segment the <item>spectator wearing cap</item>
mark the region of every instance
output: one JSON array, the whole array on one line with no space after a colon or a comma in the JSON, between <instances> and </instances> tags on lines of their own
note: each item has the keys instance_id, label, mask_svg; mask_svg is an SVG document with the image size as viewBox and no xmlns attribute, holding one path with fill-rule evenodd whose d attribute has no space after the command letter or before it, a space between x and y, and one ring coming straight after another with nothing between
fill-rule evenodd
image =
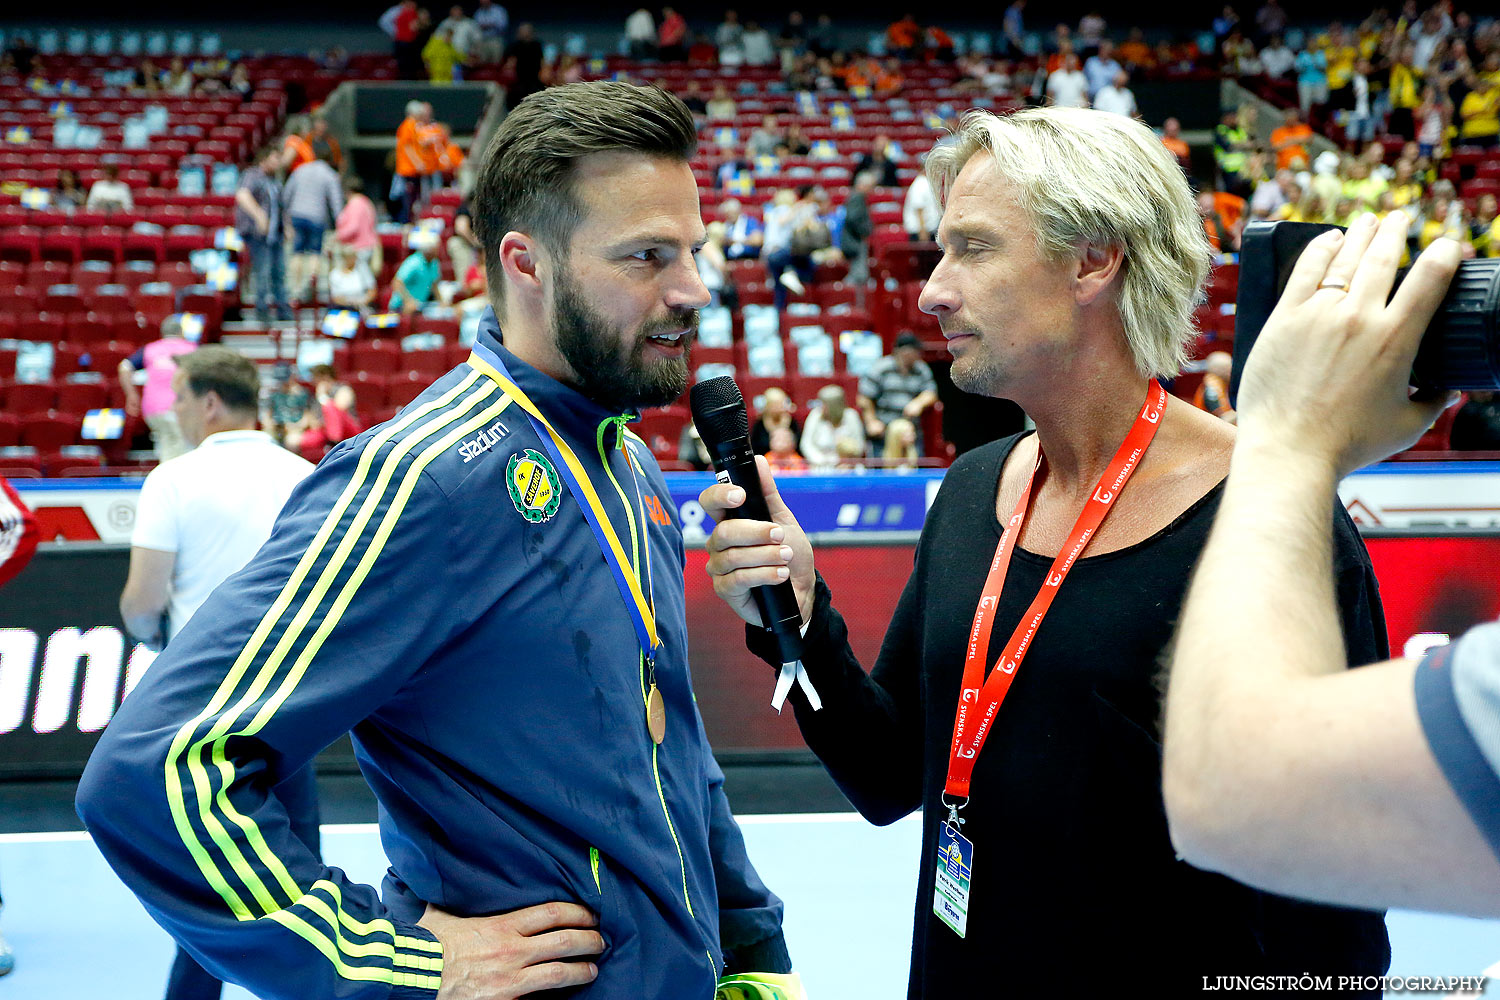
<instances>
[{"instance_id":1,"label":"spectator wearing cap","mask_svg":"<svg viewBox=\"0 0 1500 1000\"><path fill-rule=\"evenodd\" d=\"M921 359L921 342L913 333L906 332L897 336L892 353L876 361L859 380L858 404L864 419L866 434L875 443L877 450L882 449L887 426L893 420L903 417L920 426L921 415L937 401L936 383L930 367ZM920 432L917 445L922 445Z\"/></svg>"},{"instance_id":2,"label":"spectator wearing cap","mask_svg":"<svg viewBox=\"0 0 1500 1000\"><path fill-rule=\"evenodd\" d=\"M129 415L142 417L151 431L153 446L159 461L167 461L187 452L190 448L181 431L173 407L175 396L173 381L177 368L176 358L196 350L196 345L184 338L180 315L172 315L163 320L160 328L161 338L146 345L119 363L117 372L126 400L126 410ZM136 383L137 373L145 372L144 388L138 388Z\"/></svg>"},{"instance_id":3,"label":"spectator wearing cap","mask_svg":"<svg viewBox=\"0 0 1500 1000\"><path fill-rule=\"evenodd\" d=\"M430 233L420 233L413 237L414 251L399 267L392 281L392 289L388 307L390 312L399 312L404 318L413 315L431 300L434 289L441 276L438 260L438 238Z\"/></svg>"}]
</instances>

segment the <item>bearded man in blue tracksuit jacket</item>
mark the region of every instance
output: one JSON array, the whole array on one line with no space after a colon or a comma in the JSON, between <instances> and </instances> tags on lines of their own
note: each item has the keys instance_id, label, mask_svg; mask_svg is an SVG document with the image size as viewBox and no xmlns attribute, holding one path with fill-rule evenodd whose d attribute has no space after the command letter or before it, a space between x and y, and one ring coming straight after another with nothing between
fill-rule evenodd
<instances>
[{"instance_id":1,"label":"bearded man in blue tracksuit jacket","mask_svg":"<svg viewBox=\"0 0 1500 1000\"><path fill-rule=\"evenodd\" d=\"M496 312L487 313L473 354L391 420L337 447L290 498L264 550L211 597L127 699L98 746L79 789L78 810L105 856L151 912L207 969L266 998L503 998L569 985L597 998L710 998L727 971L789 972L779 903L750 866L692 697L688 665L681 536L664 479L646 447L623 427L637 408L674 401L684 390L697 309L709 302L692 257L705 238L692 173L694 122L680 102L659 90L603 82L556 88L528 97L499 129L472 201ZM271 789L347 730L380 805L380 831L391 866L380 894L317 862L293 836Z\"/></svg>"}]
</instances>

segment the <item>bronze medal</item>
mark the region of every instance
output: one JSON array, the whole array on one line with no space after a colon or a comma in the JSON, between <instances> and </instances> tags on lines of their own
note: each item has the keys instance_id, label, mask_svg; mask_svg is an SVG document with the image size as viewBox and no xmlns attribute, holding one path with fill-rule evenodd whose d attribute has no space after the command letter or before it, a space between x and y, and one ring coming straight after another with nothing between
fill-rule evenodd
<instances>
[{"instance_id":1,"label":"bronze medal","mask_svg":"<svg viewBox=\"0 0 1500 1000\"><path fill-rule=\"evenodd\" d=\"M655 744L660 745L664 740L666 729L666 719L664 703L659 689L652 682L647 699L647 713L648 730Z\"/></svg>"}]
</instances>

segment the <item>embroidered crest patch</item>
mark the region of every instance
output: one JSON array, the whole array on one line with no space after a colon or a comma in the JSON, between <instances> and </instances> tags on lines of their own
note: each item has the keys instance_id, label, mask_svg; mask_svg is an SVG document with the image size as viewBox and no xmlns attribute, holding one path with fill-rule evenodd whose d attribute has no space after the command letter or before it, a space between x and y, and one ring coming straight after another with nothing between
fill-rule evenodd
<instances>
[{"instance_id":1,"label":"embroidered crest patch","mask_svg":"<svg viewBox=\"0 0 1500 1000\"><path fill-rule=\"evenodd\" d=\"M510 496L516 509L529 522L542 523L550 519L559 508L562 494L560 477L548 456L531 449L526 449L510 458L506 478Z\"/></svg>"}]
</instances>

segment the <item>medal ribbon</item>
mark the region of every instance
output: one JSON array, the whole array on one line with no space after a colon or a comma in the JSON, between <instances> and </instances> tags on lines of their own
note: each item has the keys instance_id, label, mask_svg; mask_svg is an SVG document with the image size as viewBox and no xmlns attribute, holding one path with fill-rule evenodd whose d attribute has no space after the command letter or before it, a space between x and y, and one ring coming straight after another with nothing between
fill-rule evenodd
<instances>
[{"instance_id":1,"label":"medal ribbon","mask_svg":"<svg viewBox=\"0 0 1500 1000\"><path fill-rule=\"evenodd\" d=\"M944 797L967 798L974 764L1018 670L1062 583L1107 516L1154 437L1167 402L1167 392L1153 379L1148 382L1146 403L1079 516L1068 539L1051 566L1042 587L1006 645L987 680L984 676L985 659L996 613L1013 551L1029 508L1035 476L1043 458L1040 451L1025 488L1003 532L982 591L968 643L960 697L956 713ZM950 804L950 821L957 828L957 805Z\"/></svg>"},{"instance_id":2,"label":"medal ribbon","mask_svg":"<svg viewBox=\"0 0 1500 1000\"><path fill-rule=\"evenodd\" d=\"M593 532L626 606L643 653L648 662L654 662L661 643L657 632L652 608L627 560L619 539L585 470L572 449L520 387L513 382L501 357L482 343L475 342L468 363L498 384L528 415L538 435L579 506Z\"/></svg>"}]
</instances>

